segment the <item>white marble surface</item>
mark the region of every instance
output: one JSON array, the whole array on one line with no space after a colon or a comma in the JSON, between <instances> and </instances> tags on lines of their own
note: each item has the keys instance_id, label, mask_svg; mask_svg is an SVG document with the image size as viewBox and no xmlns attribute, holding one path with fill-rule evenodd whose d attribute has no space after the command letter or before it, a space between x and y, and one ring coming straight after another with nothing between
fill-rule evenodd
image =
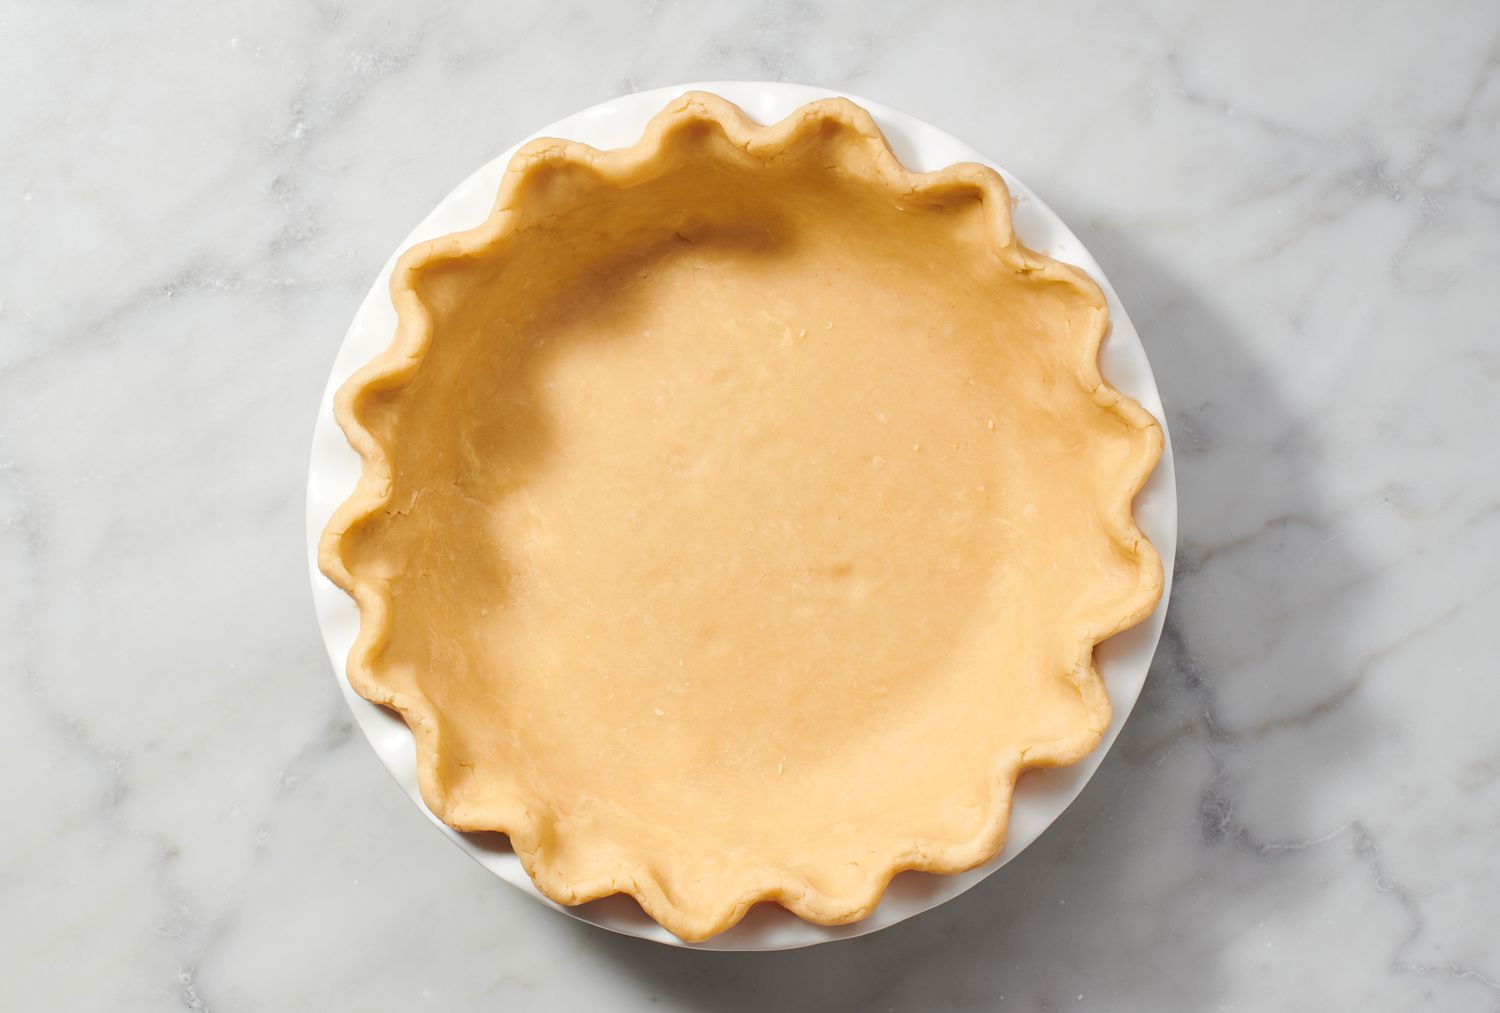
<instances>
[{"instance_id":1,"label":"white marble surface","mask_svg":"<svg viewBox=\"0 0 1500 1013\"><path fill-rule=\"evenodd\" d=\"M8 707L0 749L0 1009L690 1009L1055 1010L1500 1008L1500 688L1491 636L1500 612L1500 359L1493 320L1500 252L1500 10L1493 3L1037 4L545 4L391 3L22 3L0 10L0 681ZM1033 850L951 905L869 938L784 955L701 955L613 937L545 910L487 875L426 825L353 730L318 641L305 584L300 501L316 397L348 318L381 262L414 222L466 172L528 130L614 93L686 80L735 77L801 80L854 90L931 120L995 155L1067 217L1115 281L1154 359L1177 441L1183 539L1169 631L1141 706L1093 784Z\"/></svg>"}]
</instances>

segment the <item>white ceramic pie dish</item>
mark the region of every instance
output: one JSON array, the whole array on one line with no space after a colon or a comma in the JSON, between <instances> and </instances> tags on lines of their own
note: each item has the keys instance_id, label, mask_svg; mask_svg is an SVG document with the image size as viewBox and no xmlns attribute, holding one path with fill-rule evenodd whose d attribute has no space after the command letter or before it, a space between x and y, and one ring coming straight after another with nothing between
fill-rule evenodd
<instances>
[{"instance_id":1,"label":"white ceramic pie dish","mask_svg":"<svg viewBox=\"0 0 1500 1013\"><path fill-rule=\"evenodd\" d=\"M355 604L320 572L316 562L318 537L336 507L353 492L361 464L336 424L332 410L333 392L358 368L390 344L397 321L389 296L389 279L396 255L418 242L478 225L489 213L504 169L518 146L536 136L557 136L608 149L635 144L648 120L674 97L688 90L714 91L764 123L778 120L809 101L841 94L867 109L884 130L896 154L911 170L928 171L959 161L981 162L1001 171L1014 197L1014 228L1025 245L1084 269L1104 289L1113 326L1100 351L1104 378L1150 411L1166 429L1166 422L1146 353L1114 290L1090 254L1055 213L1018 180L974 149L922 121L862 98L815 87L763 82L706 82L647 91L611 100L545 127L481 167L439 203L388 260L355 315L338 354L319 407L309 473L306 534L314 602L322 634L345 698L374 750L414 803L455 843L492 872L546 905L613 931L675 945L688 946L650 919L627 897L618 896L572 908L555 904L537 891L500 834L460 834L438 821L424 806L418 789L413 738L400 717L358 696L344 678L345 662L360 625ZM720 950L782 950L861 935L906 919L962 893L1020 853L1066 809L1099 766L1139 696L1162 629L1170 593L1176 537L1176 491L1169 433L1165 453L1135 503L1136 521L1161 554L1166 582L1160 604L1146 621L1098 646L1096 658L1113 704L1112 722L1097 750L1070 767L1026 772L1016 786L1007 843L997 858L969 872L947 877L905 872L894 879L877 909L863 921L839 927L808 924L774 905L757 906L738 926L693 947Z\"/></svg>"}]
</instances>

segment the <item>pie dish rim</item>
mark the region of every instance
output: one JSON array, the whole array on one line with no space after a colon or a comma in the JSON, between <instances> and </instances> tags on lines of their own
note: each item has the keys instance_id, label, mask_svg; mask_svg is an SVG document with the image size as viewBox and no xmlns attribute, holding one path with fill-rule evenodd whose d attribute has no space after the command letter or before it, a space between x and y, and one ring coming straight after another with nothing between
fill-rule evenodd
<instances>
[{"instance_id":1,"label":"pie dish rim","mask_svg":"<svg viewBox=\"0 0 1500 1013\"><path fill-rule=\"evenodd\" d=\"M796 924L819 930L810 937L805 933L791 933L789 938L784 926L748 926L752 931L738 933L748 938L738 940L726 938L737 934L735 929L696 945L724 949L776 949L862 934L893 922L948 898L942 895L955 896L1006 861L1036 837L1036 833L1059 814L1098 764L1139 692L1139 680L1132 680L1135 692L1128 692L1131 686L1119 687L1106 670L1110 660L1106 652L1100 652L1106 655L1099 659L1098 666L1109 685L1115 716L1104 738L1094 750L1073 766L1059 769L1064 772L1076 771L1080 765L1090 768L1082 772L1082 778L1063 778L1063 780L1077 782L1060 788L1070 797L1063 799L1052 799L1056 811L1039 822L1039 826L1022 828L1023 833L1017 833L1017 819L1012 818L1010 841L997 856L979 867L964 873L939 877L921 877L927 880L942 884L948 884L950 888L925 891L918 891L903 904L908 910L897 912L895 918L878 918L880 911L889 906L894 898L890 897L862 921L840 926L826 926L803 922ZM780 119L782 114L807 102L837 95L822 89L812 89L793 86L744 83L715 82L706 84L667 88L625 97L584 112L569 119L580 120L592 116L609 115L600 111L630 102L637 116L644 111L647 119L683 92L697 90L715 93L741 106L755 119L764 123ZM1138 373L1143 366L1145 389L1132 390L1128 384L1115 384L1135 398L1154 416L1161 427L1164 446L1162 457L1152 476L1153 484L1167 488L1152 490L1148 484L1147 494L1155 501L1164 501L1170 507L1175 507L1175 491L1172 486L1170 441L1149 372L1149 365L1144 362L1144 355L1134 331L1097 264L1082 249L1081 244L1077 244L1077 249L1070 258L1068 250L1047 250L1065 262L1072 262L1083 268L1099 285L1109 303L1115 330L1111 342L1122 344L1125 338L1133 339L1140 361L1136 364ZM343 383L342 367L363 365L370 355L346 355L357 331L362 333L362 322L366 331L371 321L363 320L370 308L371 297L367 297L345 341L345 347L335 368L319 419L319 441L315 448L309 483L308 519L311 534L320 533L330 514L328 502L339 503L345 498L330 491L340 483L323 481L330 478L327 467L320 468L319 451L327 451L325 435L330 422L328 409L332 390ZM409 770L403 773L398 764L393 764L391 754L410 749L410 734L400 720L355 695L350 702L364 730L398 780L419 805L424 809ZM451 226L443 223L441 212L446 206L461 202L472 206L476 197L485 201L486 212L495 189L492 183L486 187L483 177L487 174L493 176L493 170L497 165L503 170L515 148L493 161L450 195L399 249L404 251L410 248L416 238L436 234L445 234L454 230ZM1166 521L1165 530L1146 532L1162 557L1163 569L1162 597L1155 610L1145 621L1131 632L1141 631L1146 626L1144 639L1138 635L1135 639L1149 641L1132 645L1136 654L1144 654L1144 665L1149 665L1150 654L1160 630L1160 622L1163 616L1170 591L1171 564L1175 539L1173 531L1175 516L1156 519ZM628 918L628 912L619 911L620 903L597 903L584 906L561 908L570 914L609 928L663 941L681 942L658 928L641 914L635 919ZM318 571L315 555L315 546L312 545L314 594L319 606L319 617L336 669L342 672L342 660L347 654L348 624L346 615L342 625L327 615L331 603L327 601L329 589L346 603L347 609L352 610L354 605ZM891 138L904 162L910 164L910 159L898 148L906 134L915 129L920 136L923 132L938 133L934 129L889 110L877 103L852 96L844 96L871 114ZM450 835L485 865L516 885L531 887L530 881L522 870L519 882L490 859L497 857L504 859L504 849L497 849L491 840L476 842L471 839L477 835L461 835L449 829ZM913 168L917 170L935 168L956 161L977 161L999 169L991 162L969 149L957 158L939 152L924 159L919 156ZM1066 238L1076 244L1076 240L1030 191L1012 177L1000 170L1023 206L1030 203L1034 206L1027 210L1037 210L1054 219ZM618 147L631 145L598 141L569 131L567 120L539 133L546 136L558 136L587 141L598 147ZM385 288L378 280L370 296L385 296ZM389 342L391 330L388 326L384 332L384 339L376 350L381 352ZM348 698L353 691L345 676L339 680ZM381 718L373 719L359 704L377 711ZM1039 777L1034 772L1021 782L1023 786ZM960 148L966 147L941 134L940 138ZM941 149L942 143L934 144L929 136L927 147ZM1018 790L1016 808L1021 809L1022 791ZM1023 240L1032 239L1018 223ZM769 112L767 106L779 103L781 108ZM1109 373L1109 364L1101 360L1101 369ZM764 101L768 93L773 93L771 103ZM401 743L401 732L406 732L406 743ZM617 909L610 911L599 911L602 906ZM1142 506L1138 500L1137 509L1138 521ZM341 441L342 437L335 428L334 435ZM391 267L389 263L383 275L388 275ZM1047 771L1046 776L1054 775L1058 771ZM899 129L892 131L892 123L896 124ZM1170 509L1165 512L1174 515L1176 511ZM528 892L537 895L533 886ZM483 192L487 189L489 196L487 200ZM639 134L639 122L634 133ZM1139 674L1144 677L1144 669ZM1139 374L1135 379L1141 381Z\"/></svg>"}]
</instances>

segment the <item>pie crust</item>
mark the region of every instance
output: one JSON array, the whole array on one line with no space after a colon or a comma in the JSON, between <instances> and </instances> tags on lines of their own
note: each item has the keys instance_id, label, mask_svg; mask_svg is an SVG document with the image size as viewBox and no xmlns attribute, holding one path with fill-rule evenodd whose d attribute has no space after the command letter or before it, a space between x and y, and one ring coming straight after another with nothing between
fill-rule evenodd
<instances>
[{"instance_id":1,"label":"pie crust","mask_svg":"<svg viewBox=\"0 0 1500 1013\"><path fill-rule=\"evenodd\" d=\"M1092 661L1096 643L1148 616L1162 593L1160 560L1134 523L1130 504L1161 454L1162 434L1151 414L1101 380L1096 357L1108 322L1103 294L1083 272L1021 246L1011 229L1009 193L998 173L971 163L918 175L900 165L868 113L844 99L818 101L767 127L713 94L688 93L655 116L637 146L608 152L552 138L526 144L509 165L493 212L479 228L416 245L399 259L390 282L399 320L394 342L339 389L335 415L364 464L355 493L334 514L319 543L321 569L356 599L362 617L347 676L360 695L400 712L414 733L421 793L432 812L458 830L504 832L541 892L568 905L623 891L680 938L699 941L731 927L755 902L772 901L815 923L842 924L868 915L896 871L961 872L987 861L1003 846L1014 782L1023 769L1072 763L1096 747L1109 722L1110 702Z\"/></svg>"}]
</instances>

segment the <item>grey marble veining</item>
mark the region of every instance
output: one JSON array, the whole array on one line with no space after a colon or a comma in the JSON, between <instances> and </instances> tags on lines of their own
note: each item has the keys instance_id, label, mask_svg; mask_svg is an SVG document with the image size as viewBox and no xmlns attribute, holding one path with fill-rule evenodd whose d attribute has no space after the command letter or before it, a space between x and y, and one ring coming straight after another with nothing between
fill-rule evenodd
<instances>
[{"instance_id":1,"label":"grey marble veining","mask_svg":"<svg viewBox=\"0 0 1500 1013\"><path fill-rule=\"evenodd\" d=\"M1500 353L1493 320L1500 266L1500 9L1491 3L1043 4L884 3L636 4L73 3L14 3L0 13L0 681L7 703L0 869L0 1006L9 1009L849 1009L853 1010L1500 1009L1500 689L1492 637L1500 609ZM487 875L428 827L357 736L327 668L305 588L301 509L309 435L321 385L349 317L379 265L417 219L470 170L536 126L623 91L715 77L797 80L853 90L935 122L992 154L1054 204L1101 260L1137 323L1156 368L1176 440L1183 534L1170 624L1144 697L1101 773L1059 823L1022 857L958 901L873 937L784 955L688 954L612 936L548 912Z\"/></svg>"}]
</instances>

